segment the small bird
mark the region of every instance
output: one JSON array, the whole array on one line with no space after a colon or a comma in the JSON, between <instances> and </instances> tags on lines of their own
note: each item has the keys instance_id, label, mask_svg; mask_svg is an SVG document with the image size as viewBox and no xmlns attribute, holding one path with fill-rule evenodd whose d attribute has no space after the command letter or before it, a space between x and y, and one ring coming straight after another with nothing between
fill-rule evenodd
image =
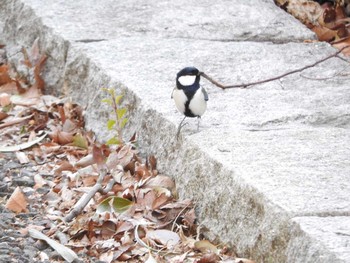
<instances>
[{"instance_id":1,"label":"small bird","mask_svg":"<svg viewBox=\"0 0 350 263\"><path fill-rule=\"evenodd\" d=\"M173 91L171 97L175 102L177 109L185 116L179 125L177 135L178 136L180 131L183 126L182 124L186 117L198 117L197 129L199 129L199 120L206 110L207 107L208 95L205 89L199 85L201 73L197 68L193 67L186 67L181 70L177 73L176 82L176 86Z\"/></svg>"}]
</instances>

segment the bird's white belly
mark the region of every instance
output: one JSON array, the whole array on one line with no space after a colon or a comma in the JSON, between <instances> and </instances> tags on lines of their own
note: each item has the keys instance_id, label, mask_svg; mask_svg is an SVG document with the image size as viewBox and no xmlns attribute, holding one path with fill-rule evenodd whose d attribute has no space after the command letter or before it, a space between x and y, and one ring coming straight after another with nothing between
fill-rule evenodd
<instances>
[{"instance_id":1,"label":"bird's white belly","mask_svg":"<svg viewBox=\"0 0 350 263\"><path fill-rule=\"evenodd\" d=\"M176 106L179 111L180 111L183 115L185 111L185 104L188 99L187 98L187 97L183 91L184 90L180 90L176 88L173 90L172 97L174 100Z\"/></svg>"},{"instance_id":2,"label":"bird's white belly","mask_svg":"<svg viewBox=\"0 0 350 263\"><path fill-rule=\"evenodd\" d=\"M189 109L191 110L194 115L198 116L202 116L206 110L207 106L207 103L204 96L202 89L201 87L195 94L192 99L189 105Z\"/></svg>"}]
</instances>

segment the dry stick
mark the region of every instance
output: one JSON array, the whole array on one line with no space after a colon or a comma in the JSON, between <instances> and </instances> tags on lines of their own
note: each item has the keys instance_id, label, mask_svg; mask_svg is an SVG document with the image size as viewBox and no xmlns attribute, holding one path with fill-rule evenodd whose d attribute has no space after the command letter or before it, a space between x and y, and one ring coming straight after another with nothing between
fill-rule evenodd
<instances>
[{"instance_id":1,"label":"dry stick","mask_svg":"<svg viewBox=\"0 0 350 263\"><path fill-rule=\"evenodd\" d=\"M207 75L203 72L200 72L201 77L202 76L214 84L222 89L237 88L246 88L249 86L251 86L268 82L280 79L286 76L299 72L304 71L304 70L315 66L331 58L336 57L345 49L350 47L350 46L345 46L336 52L322 59L311 64L295 70L282 74L278 76L267 79L249 83L232 85L224 85L216 81Z\"/></svg>"},{"instance_id":2,"label":"dry stick","mask_svg":"<svg viewBox=\"0 0 350 263\"><path fill-rule=\"evenodd\" d=\"M349 64L341 70L331 76L327 77L313 77L307 76L302 73L300 75L301 77L311 80L316 80L318 81L331 79L335 77L340 76L343 72L350 67L350 64ZM338 56L336 56L339 58L342 58Z\"/></svg>"},{"instance_id":3,"label":"dry stick","mask_svg":"<svg viewBox=\"0 0 350 263\"><path fill-rule=\"evenodd\" d=\"M103 191L102 183L105 176L107 172L105 169L101 169L101 171L98 179L96 183L90 190L86 195L83 195L70 212L64 219L65 222L69 222L73 220L76 216L80 214L85 207L94 196L97 192Z\"/></svg>"},{"instance_id":4,"label":"dry stick","mask_svg":"<svg viewBox=\"0 0 350 263\"><path fill-rule=\"evenodd\" d=\"M174 227L175 229L176 222L179 217L185 210L186 209L188 208L190 204L189 204L185 206L178 214L173 222L172 226L171 231L174 231Z\"/></svg>"}]
</instances>

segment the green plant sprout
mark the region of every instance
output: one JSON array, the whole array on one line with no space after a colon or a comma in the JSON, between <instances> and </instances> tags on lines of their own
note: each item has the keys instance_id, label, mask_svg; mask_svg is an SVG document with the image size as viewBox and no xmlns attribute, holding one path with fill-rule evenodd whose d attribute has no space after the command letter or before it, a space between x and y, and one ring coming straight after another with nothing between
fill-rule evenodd
<instances>
[{"instance_id":1,"label":"green plant sprout","mask_svg":"<svg viewBox=\"0 0 350 263\"><path fill-rule=\"evenodd\" d=\"M123 137L123 129L127 123L129 119L124 117L127 111L127 108L123 107L121 107L121 100L122 102L123 95L118 95L116 94L114 89L112 88L103 88L103 90L107 92L110 98L106 98L102 99L102 102L106 103L112 107L114 117L108 119L107 123L107 127L108 131L110 131L115 130L115 134L105 143L108 145L120 145L124 144Z\"/></svg>"}]
</instances>

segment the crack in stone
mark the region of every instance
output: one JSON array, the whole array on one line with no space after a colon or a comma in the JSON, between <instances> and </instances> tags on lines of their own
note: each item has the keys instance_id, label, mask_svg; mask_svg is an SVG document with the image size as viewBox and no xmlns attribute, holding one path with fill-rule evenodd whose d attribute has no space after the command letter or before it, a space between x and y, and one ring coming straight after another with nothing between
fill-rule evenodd
<instances>
[{"instance_id":1,"label":"crack in stone","mask_svg":"<svg viewBox=\"0 0 350 263\"><path fill-rule=\"evenodd\" d=\"M277 44L298 43L304 43L305 39L273 39L267 38L269 37L264 38L257 36L255 36L247 38L242 38L238 37L234 39L225 39L227 38L219 39L204 38L186 37L181 37L177 36L179 37L167 37L167 39L176 39L195 40L204 41L219 42L228 43L232 42L236 43L245 42L268 43Z\"/></svg>"},{"instance_id":2,"label":"crack in stone","mask_svg":"<svg viewBox=\"0 0 350 263\"><path fill-rule=\"evenodd\" d=\"M75 40L75 42L88 43L99 42L103 41L107 41L107 39L82 39L78 40Z\"/></svg>"},{"instance_id":3,"label":"crack in stone","mask_svg":"<svg viewBox=\"0 0 350 263\"><path fill-rule=\"evenodd\" d=\"M320 113L316 113L310 115L300 114L292 116L287 116L266 121L260 124L256 123L248 123L245 125L253 127L252 129L247 129L250 131L264 131L277 130L273 127L279 125L292 123L296 123L307 124L314 127L331 126L335 127L344 128L350 127L350 114L348 113L343 114L339 115L335 115ZM263 127L270 127L272 128L260 129Z\"/></svg>"}]
</instances>

